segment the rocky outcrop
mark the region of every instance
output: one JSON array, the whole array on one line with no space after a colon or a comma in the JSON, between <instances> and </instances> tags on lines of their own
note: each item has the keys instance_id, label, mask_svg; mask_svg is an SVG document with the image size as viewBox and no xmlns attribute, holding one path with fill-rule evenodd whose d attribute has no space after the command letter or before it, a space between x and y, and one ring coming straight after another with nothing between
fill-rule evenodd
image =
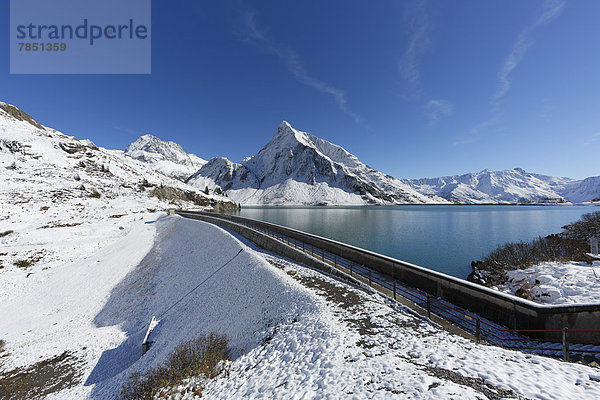
<instances>
[{"instance_id":1,"label":"rocky outcrop","mask_svg":"<svg viewBox=\"0 0 600 400\"><path fill-rule=\"evenodd\" d=\"M18 120L27 122L37 128L41 130L45 130L45 128L40 124L32 117L28 114L16 107L12 105L6 103L0 102L0 108L9 115L14 118Z\"/></svg>"}]
</instances>

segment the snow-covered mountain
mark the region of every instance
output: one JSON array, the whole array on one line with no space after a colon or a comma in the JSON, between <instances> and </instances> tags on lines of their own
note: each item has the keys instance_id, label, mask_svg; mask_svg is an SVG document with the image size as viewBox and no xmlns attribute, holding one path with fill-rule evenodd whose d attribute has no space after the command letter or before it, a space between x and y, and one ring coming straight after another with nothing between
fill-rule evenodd
<instances>
[{"instance_id":1,"label":"snow-covered mountain","mask_svg":"<svg viewBox=\"0 0 600 400\"><path fill-rule=\"evenodd\" d=\"M567 184L561 192L564 197L573 203L596 202L600 202L600 175L595 177L591 177L578 181Z\"/></svg>"},{"instance_id":2,"label":"snow-covered mountain","mask_svg":"<svg viewBox=\"0 0 600 400\"><path fill-rule=\"evenodd\" d=\"M143 135L134 142L128 145L125 151L125 155L151 164L157 169L169 175L181 180L185 180L193 174L207 162L193 154L186 153L180 145L174 142L168 141L163 141L151 135Z\"/></svg>"},{"instance_id":3,"label":"snow-covered mountain","mask_svg":"<svg viewBox=\"0 0 600 400\"><path fill-rule=\"evenodd\" d=\"M32 235L41 226L53 227L86 224L92 220L106 218L110 215L127 215L149 209L163 210L173 204L180 207L235 207L230 200L218 195L208 195L154 168L153 164L142 162L126 156L120 150L109 150L98 147L88 140L80 140L39 124L36 120L16 107L5 103L0 103L0 174L2 184L0 188L0 230L19 232L18 235ZM37 225L29 230L25 228L31 222Z\"/></svg>"},{"instance_id":4,"label":"snow-covered mountain","mask_svg":"<svg viewBox=\"0 0 600 400\"><path fill-rule=\"evenodd\" d=\"M362 163L354 156L341 147L307 133L295 129L287 122L283 121L279 126L276 134L262 150L238 164L221 157L212 159L186 182L201 189L221 190L236 202L248 205L274 205L353 204L409 204L448 203L445 199L432 195L421 194L403 182L373 169Z\"/></svg>"},{"instance_id":5,"label":"snow-covered mountain","mask_svg":"<svg viewBox=\"0 0 600 400\"><path fill-rule=\"evenodd\" d=\"M531 173L519 168L509 170L497 171L484 170L480 172L434 178L403 180L403 182L422 193L432 195L436 195L457 203L468 204L499 203L499 204L528 203L554 204L559 203L582 203L597 200L600 196L600 177L588 178L582 181L569 178L561 178Z\"/></svg>"}]
</instances>

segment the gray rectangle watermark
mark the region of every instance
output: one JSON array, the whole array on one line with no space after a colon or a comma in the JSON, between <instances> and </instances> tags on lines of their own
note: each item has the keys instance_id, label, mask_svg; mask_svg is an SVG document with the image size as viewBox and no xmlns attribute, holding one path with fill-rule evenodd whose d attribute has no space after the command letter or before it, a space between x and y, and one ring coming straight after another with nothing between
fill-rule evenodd
<instances>
[{"instance_id":1,"label":"gray rectangle watermark","mask_svg":"<svg viewBox=\"0 0 600 400\"><path fill-rule=\"evenodd\" d=\"M151 74L151 0L10 0L10 74Z\"/></svg>"}]
</instances>

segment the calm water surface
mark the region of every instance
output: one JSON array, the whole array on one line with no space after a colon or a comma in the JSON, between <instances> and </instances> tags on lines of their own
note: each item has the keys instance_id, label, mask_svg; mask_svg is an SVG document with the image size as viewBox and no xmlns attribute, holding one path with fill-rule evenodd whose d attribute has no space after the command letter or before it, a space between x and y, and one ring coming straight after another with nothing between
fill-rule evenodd
<instances>
[{"instance_id":1,"label":"calm water surface","mask_svg":"<svg viewBox=\"0 0 600 400\"><path fill-rule=\"evenodd\" d=\"M560 232L563 225L578 220L583 213L597 211L599 207L553 206L433 206L411 205L407 206L361 207L279 207L243 208L238 214L244 217L253 218L289 227L354 245L455 276L465 278L470 271L470 261L480 258L507 241L530 240L537 237Z\"/></svg>"}]
</instances>

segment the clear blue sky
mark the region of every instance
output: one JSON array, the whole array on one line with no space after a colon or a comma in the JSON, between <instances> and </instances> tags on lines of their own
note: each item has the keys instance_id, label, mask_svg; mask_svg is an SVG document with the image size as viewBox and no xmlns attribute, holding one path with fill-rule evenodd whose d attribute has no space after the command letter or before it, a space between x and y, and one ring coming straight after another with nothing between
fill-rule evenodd
<instances>
[{"instance_id":1,"label":"clear blue sky","mask_svg":"<svg viewBox=\"0 0 600 400\"><path fill-rule=\"evenodd\" d=\"M9 1L2 1L0 7L4 28L0 32L0 100L20 106L44 124L80 138L89 138L102 147L122 148L145 132L180 143L185 150L207 159L216 156L226 156L237 162L257 152L271 138L281 120L342 146L373 167L399 178L431 177L490 169L522 168L534 172L579 178L600 174L600 1L432 1L266 1L250 2L159 0L152 2L152 75L9 75Z\"/></svg>"}]
</instances>

